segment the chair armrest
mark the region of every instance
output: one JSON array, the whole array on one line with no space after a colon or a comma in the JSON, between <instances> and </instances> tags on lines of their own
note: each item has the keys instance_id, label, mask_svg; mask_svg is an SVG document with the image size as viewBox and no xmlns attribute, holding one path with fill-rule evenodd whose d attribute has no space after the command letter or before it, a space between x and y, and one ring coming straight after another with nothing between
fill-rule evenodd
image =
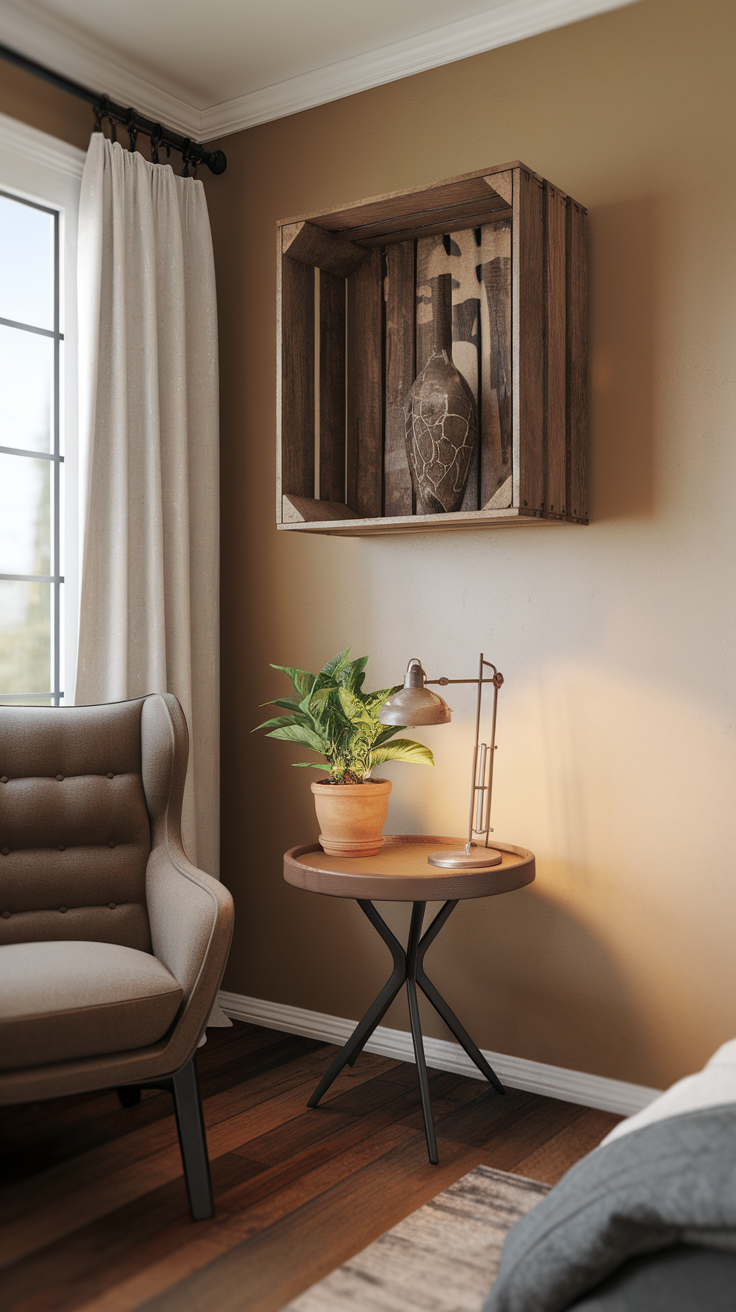
<instances>
[{"instance_id":1,"label":"chair armrest","mask_svg":"<svg viewBox=\"0 0 736 1312\"><path fill-rule=\"evenodd\" d=\"M146 899L154 955L169 969L185 991L182 1009L171 1039L178 1055L184 1043L191 1048L184 1062L195 1048L209 1015L225 968L233 930L233 904L231 894L222 884L194 866L187 858L181 842L181 808L187 769L188 733L183 711L175 696L168 694L150 694L144 701L141 714L142 779L151 825L152 845L146 872Z\"/></svg>"},{"instance_id":2,"label":"chair armrest","mask_svg":"<svg viewBox=\"0 0 736 1312\"><path fill-rule=\"evenodd\" d=\"M217 994L226 964L233 931L233 900L227 888L189 862L181 849L173 852L167 841L155 845L149 856L146 878L146 892L153 953L175 977L185 993L177 1026L177 1049L183 1041L193 1050L204 1028Z\"/></svg>"}]
</instances>

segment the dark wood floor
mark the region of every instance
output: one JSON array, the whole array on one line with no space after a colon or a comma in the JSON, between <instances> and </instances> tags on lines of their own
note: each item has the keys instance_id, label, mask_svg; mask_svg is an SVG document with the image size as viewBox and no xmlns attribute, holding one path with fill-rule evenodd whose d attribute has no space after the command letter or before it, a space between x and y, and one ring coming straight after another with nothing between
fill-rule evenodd
<instances>
[{"instance_id":1,"label":"dark wood floor","mask_svg":"<svg viewBox=\"0 0 736 1312\"><path fill-rule=\"evenodd\" d=\"M122 1312L140 1308L168 1312L273 1312L479 1163L553 1183L619 1120L617 1116L514 1090L500 1098L484 1082L434 1071L429 1074L441 1160L437 1168L427 1162L414 1066L366 1054L334 1084L320 1109L308 1111L304 1104L335 1050L323 1044L236 1022L232 1029L213 1031L199 1061L217 1212L214 1220L194 1225L189 1218L170 1096L148 1091L139 1107L123 1111L113 1091L0 1110L0 1309L4 1312Z\"/></svg>"}]
</instances>

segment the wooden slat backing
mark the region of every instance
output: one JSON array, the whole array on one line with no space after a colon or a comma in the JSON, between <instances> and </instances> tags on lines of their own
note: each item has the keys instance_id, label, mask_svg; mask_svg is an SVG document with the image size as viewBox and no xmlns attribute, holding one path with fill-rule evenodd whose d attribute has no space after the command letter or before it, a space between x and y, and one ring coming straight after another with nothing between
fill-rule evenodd
<instances>
[{"instance_id":1,"label":"wooden slat backing","mask_svg":"<svg viewBox=\"0 0 736 1312\"><path fill-rule=\"evenodd\" d=\"M544 414L546 430L546 489L544 497L545 512L560 518L567 513L566 471L567 467L566 348L567 313L566 308L566 267L567 203L565 195L548 183L545 188L546 218L545 263L546 308L545 393Z\"/></svg>"},{"instance_id":2,"label":"wooden slat backing","mask_svg":"<svg viewBox=\"0 0 736 1312\"><path fill-rule=\"evenodd\" d=\"M587 247L588 212L573 201L568 201L567 341L568 447L568 518L588 522L586 475L587 469Z\"/></svg>"},{"instance_id":3,"label":"wooden slat backing","mask_svg":"<svg viewBox=\"0 0 736 1312\"><path fill-rule=\"evenodd\" d=\"M480 290L480 328L481 350L480 405L481 458L480 463L480 508L499 509L512 505L512 369L511 222L507 221L482 227L479 270Z\"/></svg>"},{"instance_id":4,"label":"wooden slat backing","mask_svg":"<svg viewBox=\"0 0 736 1312\"><path fill-rule=\"evenodd\" d=\"M384 512L386 516L410 515L414 511L412 486L406 451L404 402L415 375L414 323L415 277L415 247L413 241L390 246L386 250L385 307L386 339L386 394L384 460Z\"/></svg>"},{"instance_id":5,"label":"wooden slat backing","mask_svg":"<svg viewBox=\"0 0 736 1312\"><path fill-rule=\"evenodd\" d=\"M348 279L348 407L347 458L347 504L363 519L382 515L383 431L383 295L382 252L373 248L367 258Z\"/></svg>"},{"instance_id":6,"label":"wooden slat backing","mask_svg":"<svg viewBox=\"0 0 736 1312\"><path fill-rule=\"evenodd\" d=\"M545 323L544 252L544 194L542 180L524 169L514 169L514 205L516 217L513 258L514 382L514 469L519 507L541 512L544 499L544 361Z\"/></svg>"},{"instance_id":7,"label":"wooden slat backing","mask_svg":"<svg viewBox=\"0 0 736 1312\"><path fill-rule=\"evenodd\" d=\"M320 375L319 408L320 429L319 490L320 499L333 502L345 502L345 375L346 279L320 269Z\"/></svg>"},{"instance_id":8,"label":"wooden slat backing","mask_svg":"<svg viewBox=\"0 0 736 1312\"><path fill-rule=\"evenodd\" d=\"M314 408L315 404L314 383L314 269L283 255L281 262L281 422L280 431L282 492L302 496L314 496Z\"/></svg>"}]
</instances>

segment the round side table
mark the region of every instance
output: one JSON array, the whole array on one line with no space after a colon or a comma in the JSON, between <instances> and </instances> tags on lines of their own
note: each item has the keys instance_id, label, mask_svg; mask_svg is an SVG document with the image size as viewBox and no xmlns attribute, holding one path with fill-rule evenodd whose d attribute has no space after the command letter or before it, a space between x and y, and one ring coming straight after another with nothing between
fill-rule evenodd
<instances>
[{"instance_id":1,"label":"round side table","mask_svg":"<svg viewBox=\"0 0 736 1312\"><path fill-rule=\"evenodd\" d=\"M502 853L502 862L494 867L453 871L428 865L426 858L440 846L462 847L462 839L443 837L385 835L382 850L373 857L328 856L317 843L292 848L284 856L284 879L303 890L339 897L354 898L390 950L394 965L392 974L309 1099L308 1106L314 1108L346 1064L353 1064L404 983L407 991L410 1020L429 1158L436 1165L438 1158L416 991L417 984L478 1068L501 1095L506 1090L465 1029L424 971L424 957L460 900L504 894L529 884L535 879L535 859L530 850L494 841L492 846ZM408 901L413 904L407 949L403 948L373 905L373 900ZM424 935L421 931L427 902L446 899Z\"/></svg>"}]
</instances>

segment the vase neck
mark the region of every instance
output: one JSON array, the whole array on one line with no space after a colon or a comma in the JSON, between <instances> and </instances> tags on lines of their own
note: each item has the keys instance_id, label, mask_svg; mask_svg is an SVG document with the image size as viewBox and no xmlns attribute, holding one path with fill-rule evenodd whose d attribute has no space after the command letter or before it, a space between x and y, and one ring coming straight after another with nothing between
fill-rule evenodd
<instances>
[{"instance_id":1,"label":"vase neck","mask_svg":"<svg viewBox=\"0 0 736 1312\"><path fill-rule=\"evenodd\" d=\"M445 351L452 360L452 278L450 273L444 273L431 280L432 292L432 355Z\"/></svg>"}]
</instances>

